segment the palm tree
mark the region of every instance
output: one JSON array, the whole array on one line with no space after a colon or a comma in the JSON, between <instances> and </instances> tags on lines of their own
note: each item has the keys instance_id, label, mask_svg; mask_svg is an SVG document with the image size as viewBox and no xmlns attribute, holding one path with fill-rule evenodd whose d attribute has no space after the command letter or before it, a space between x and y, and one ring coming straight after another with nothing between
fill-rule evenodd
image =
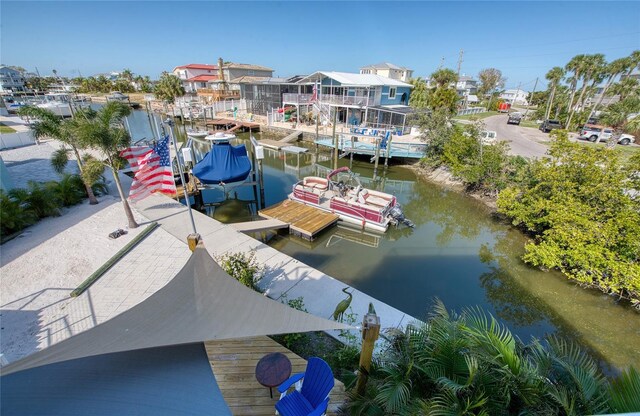
<instances>
[{"instance_id":1,"label":"palm tree","mask_svg":"<svg viewBox=\"0 0 640 416\"><path fill-rule=\"evenodd\" d=\"M408 325L405 331L395 330L388 333L387 342L371 369L367 388L363 396L352 390L347 405L352 414L367 415L406 414L443 415L544 414L600 414L616 410L624 411L637 410L640 374L632 369L613 383L611 387L595 361L575 345L553 337L543 342L535 340L526 345L510 333L509 329L494 318L477 308L464 310L461 314L449 313L441 302L437 302L426 324Z\"/></svg>"},{"instance_id":2,"label":"palm tree","mask_svg":"<svg viewBox=\"0 0 640 416\"><path fill-rule=\"evenodd\" d=\"M544 119L549 119L550 114L555 96L557 88L560 82L565 75L565 70L560 67L554 67L547 73L545 77L550 83L552 89L549 98L545 115Z\"/></svg>"},{"instance_id":3,"label":"palm tree","mask_svg":"<svg viewBox=\"0 0 640 416\"><path fill-rule=\"evenodd\" d=\"M568 78L570 85L570 96L567 107L567 111L571 111L573 105L573 101L577 87L577 83L581 75L584 64L585 54L580 54L573 57L565 66L566 72L570 72L574 75Z\"/></svg>"},{"instance_id":4,"label":"palm tree","mask_svg":"<svg viewBox=\"0 0 640 416\"><path fill-rule=\"evenodd\" d=\"M634 69L639 68L640 68L640 50L636 50L631 53L629 57L630 61L630 66L628 69L627 74L627 78L632 73Z\"/></svg>"},{"instance_id":5,"label":"palm tree","mask_svg":"<svg viewBox=\"0 0 640 416\"><path fill-rule=\"evenodd\" d=\"M179 97L185 95L185 90L180 79L174 75L166 72L163 72L160 79L157 84L155 88L154 93L158 98L165 101L169 103L173 103L176 97Z\"/></svg>"},{"instance_id":6,"label":"palm tree","mask_svg":"<svg viewBox=\"0 0 640 416\"><path fill-rule=\"evenodd\" d=\"M626 77L611 86L611 94L620 96L620 101L624 101L626 98L640 93L639 86L640 85L639 81L634 78Z\"/></svg>"},{"instance_id":7,"label":"palm tree","mask_svg":"<svg viewBox=\"0 0 640 416\"><path fill-rule=\"evenodd\" d=\"M583 55L580 60L579 69L580 69L579 73L583 81L580 95L578 99L578 103L582 103L583 98L589 82L594 78L595 78L605 65L604 54L594 54L592 55ZM570 128L571 123L575 110L575 106L571 105L568 119L566 124L566 128ZM576 77L578 73L576 70Z\"/></svg>"},{"instance_id":8,"label":"palm tree","mask_svg":"<svg viewBox=\"0 0 640 416\"><path fill-rule=\"evenodd\" d=\"M134 75L132 71L130 69L126 68L120 73L120 78L129 82L133 81L134 77Z\"/></svg>"},{"instance_id":9,"label":"palm tree","mask_svg":"<svg viewBox=\"0 0 640 416\"><path fill-rule=\"evenodd\" d=\"M431 74L431 79L436 83L437 87L448 87L449 85L458 81L458 75L452 70L448 68L443 68L437 70Z\"/></svg>"},{"instance_id":10,"label":"palm tree","mask_svg":"<svg viewBox=\"0 0 640 416\"><path fill-rule=\"evenodd\" d=\"M126 198L119 178L118 171L122 166L122 160L119 155L119 151L130 145L130 136L122 124L122 120L132 112L129 106L120 102L110 101L91 117L78 118L75 130L80 141L85 145L100 151L104 157L104 162L112 171L115 182L119 193L122 200L123 206L130 228L136 228L138 225L134 218L133 214Z\"/></svg>"},{"instance_id":11,"label":"palm tree","mask_svg":"<svg viewBox=\"0 0 640 416\"><path fill-rule=\"evenodd\" d=\"M633 65L631 57L625 57L613 61L607 65L606 72L608 76L607 82L606 82L602 92L592 107L589 116L590 117L596 112L597 108L600 104L605 96L614 79L619 75L623 73L628 71L631 66Z\"/></svg>"},{"instance_id":12,"label":"palm tree","mask_svg":"<svg viewBox=\"0 0 640 416\"><path fill-rule=\"evenodd\" d=\"M68 154L69 148L73 151L78 167L81 176L82 176L89 202L92 206L99 203L92 189L93 184L98 178L90 178L83 175L84 171L84 166L82 158L79 151L82 147L73 130L73 120L64 120L48 110L32 106L27 106L20 109L18 113L23 116L27 116L38 120L33 124L32 129L35 138L49 137L60 141L64 146L53 155L52 163L55 170L59 173L63 173L68 160Z\"/></svg>"}]
</instances>

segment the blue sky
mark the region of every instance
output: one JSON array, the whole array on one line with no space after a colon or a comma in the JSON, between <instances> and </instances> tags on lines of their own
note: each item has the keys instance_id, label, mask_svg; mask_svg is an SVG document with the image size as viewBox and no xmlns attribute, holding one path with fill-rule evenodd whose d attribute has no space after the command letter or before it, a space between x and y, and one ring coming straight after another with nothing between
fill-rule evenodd
<instances>
[{"instance_id":1,"label":"blue sky","mask_svg":"<svg viewBox=\"0 0 640 416\"><path fill-rule=\"evenodd\" d=\"M465 50L461 73L476 75L481 68L496 67L507 77L507 87L515 87L518 83L530 90L536 77L542 77L554 65L562 66L573 56L580 53L604 53L609 60L628 55L633 49L640 49L640 2L333 2L59 2L1 1L1 59L3 64L22 66L33 72L37 66L41 74L50 74L55 67L61 75L76 76L79 72L84 76L125 68L157 78L161 72L185 63L215 63L219 56L231 61L264 65L273 68L278 76L309 73L318 70L357 71L360 66L385 61L413 68L416 76L428 76L445 57L444 65L455 69L460 49Z\"/></svg>"}]
</instances>

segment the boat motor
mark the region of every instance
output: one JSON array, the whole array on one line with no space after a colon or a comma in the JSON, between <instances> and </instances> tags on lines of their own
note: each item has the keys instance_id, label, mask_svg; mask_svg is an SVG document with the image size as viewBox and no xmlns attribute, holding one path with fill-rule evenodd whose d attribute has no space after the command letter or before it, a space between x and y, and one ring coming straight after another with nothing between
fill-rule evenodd
<instances>
[{"instance_id":1,"label":"boat motor","mask_svg":"<svg viewBox=\"0 0 640 416\"><path fill-rule=\"evenodd\" d=\"M410 220L404 216L401 205L398 203L390 209L389 214L393 220L396 226L401 223L411 228L415 228L415 224Z\"/></svg>"}]
</instances>

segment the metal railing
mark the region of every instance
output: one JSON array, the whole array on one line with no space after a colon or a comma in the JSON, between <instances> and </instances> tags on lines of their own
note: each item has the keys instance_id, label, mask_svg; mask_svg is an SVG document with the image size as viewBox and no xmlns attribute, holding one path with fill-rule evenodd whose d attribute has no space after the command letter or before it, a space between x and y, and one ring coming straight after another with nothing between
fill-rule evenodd
<instances>
[{"instance_id":1,"label":"metal railing","mask_svg":"<svg viewBox=\"0 0 640 416\"><path fill-rule=\"evenodd\" d=\"M375 105L375 97L360 96L321 94L318 99L319 102L325 104L342 105L365 106ZM283 103L288 104L309 104L313 102L313 94L299 94L285 93L283 96Z\"/></svg>"},{"instance_id":2,"label":"metal railing","mask_svg":"<svg viewBox=\"0 0 640 416\"><path fill-rule=\"evenodd\" d=\"M487 111L486 108L482 107L471 107L473 108L462 109L457 112L458 117L459 116L475 114L483 113Z\"/></svg>"}]
</instances>

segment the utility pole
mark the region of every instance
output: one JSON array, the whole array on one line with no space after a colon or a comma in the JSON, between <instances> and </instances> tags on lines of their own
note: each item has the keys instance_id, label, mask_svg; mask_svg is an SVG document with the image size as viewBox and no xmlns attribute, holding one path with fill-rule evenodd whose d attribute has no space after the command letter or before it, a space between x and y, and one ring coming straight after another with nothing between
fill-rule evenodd
<instances>
[{"instance_id":1,"label":"utility pole","mask_svg":"<svg viewBox=\"0 0 640 416\"><path fill-rule=\"evenodd\" d=\"M533 98L533 94L535 93L537 86L538 81L538 77L537 77L534 84L533 90L531 94L531 98ZM526 110L524 116L525 120L529 110L529 106L531 106L531 102L529 102Z\"/></svg>"},{"instance_id":2,"label":"utility pole","mask_svg":"<svg viewBox=\"0 0 640 416\"><path fill-rule=\"evenodd\" d=\"M464 51L461 48L459 55L458 63L457 68L457 73L459 79L461 68L461 67L463 60Z\"/></svg>"},{"instance_id":3,"label":"utility pole","mask_svg":"<svg viewBox=\"0 0 640 416\"><path fill-rule=\"evenodd\" d=\"M514 97L511 104L512 104L512 106L514 105L518 94L522 83L520 81L517 87L516 91L514 95Z\"/></svg>"}]
</instances>

